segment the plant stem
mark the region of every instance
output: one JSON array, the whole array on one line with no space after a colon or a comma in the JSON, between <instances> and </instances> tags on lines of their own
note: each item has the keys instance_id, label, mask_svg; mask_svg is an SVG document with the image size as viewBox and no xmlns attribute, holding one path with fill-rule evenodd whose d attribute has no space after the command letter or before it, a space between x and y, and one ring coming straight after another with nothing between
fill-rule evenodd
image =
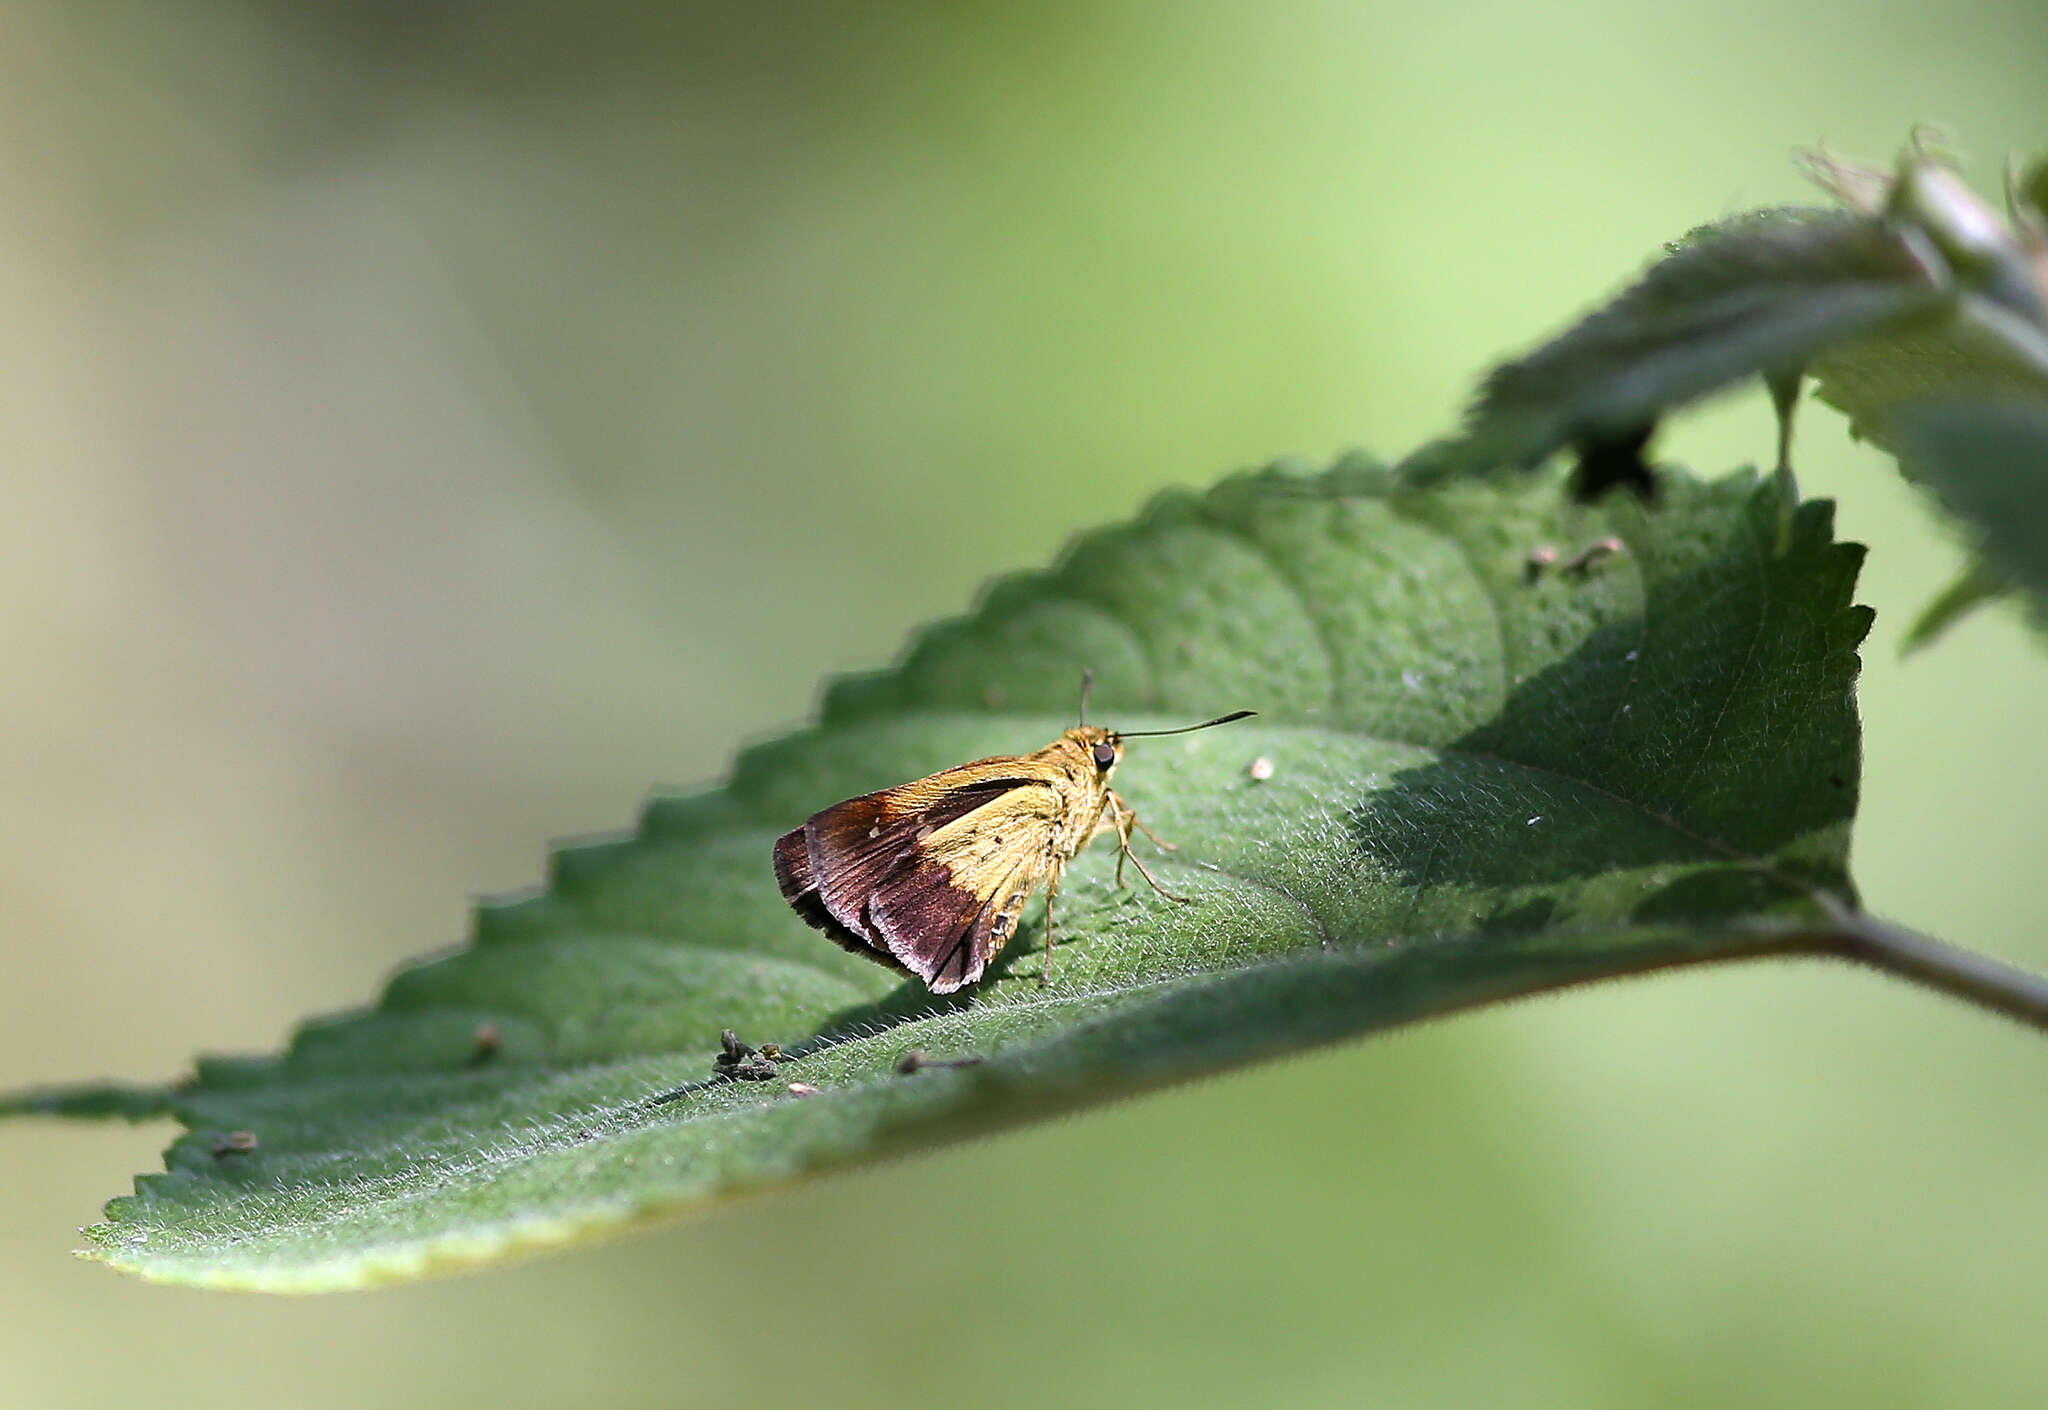
<instances>
[{"instance_id":1,"label":"plant stem","mask_svg":"<svg viewBox=\"0 0 2048 1410\"><path fill-rule=\"evenodd\" d=\"M1964 1000L2048 1032L2048 978L1955 946L1859 911L1836 906L1832 926L1808 934L1816 950L1865 964Z\"/></svg>"}]
</instances>

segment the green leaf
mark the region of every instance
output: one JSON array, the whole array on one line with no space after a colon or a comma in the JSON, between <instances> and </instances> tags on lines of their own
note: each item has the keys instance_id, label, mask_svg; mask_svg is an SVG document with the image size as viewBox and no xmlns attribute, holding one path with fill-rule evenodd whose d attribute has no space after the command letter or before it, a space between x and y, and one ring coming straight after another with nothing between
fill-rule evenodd
<instances>
[{"instance_id":1,"label":"green leaf","mask_svg":"<svg viewBox=\"0 0 2048 1410\"><path fill-rule=\"evenodd\" d=\"M1605 445L1643 434L1666 412L1756 375L1789 382L1822 351L1880 330L1915 326L1940 315L1954 299L1938 262L1881 220L1857 212L1789 207L1748 212L1689 232L1634 285L1553 341L1489 374L1469 415L1462 440L1430 451L1421 469L1537 465L1564 447Z\"/></svg>"},{"instance_id":2,"label":"green leaf","mask_svg":"<svg viewBox=\"0 0 2048 1410\"><path fill-rule=\"evenodd\" d=\"M1932 645L1963 619L1985 604L2003 599L2013 591L2013 586L2006 576L1980 556L1971 559L1953 581L1926 604L1913 619L1901 639L1900 652L1904 655Z\"/></svg>"},{"instance_id":3,"label":"green leaf","mask_svg":"<svg viewBox=\"0 0 2048 1410\"><path fill-rule=\"evenodd\" d=\"M2037 618L2048 613L2048 403L1999 400L1935 400L1900 410L1895 419L1903 463L1909 475L1930 488L1949 509L1971 525L1991 569L2030 594Z\"/></svg>"},{"instance_id":4,"label":"green leaf","mask_svg":"<svg viewBox=\"0 0 2048 1410\"><path fill-rule=\"evenodd\" d=\"M1870 337L1823 347L1812 363L1821 397L1850 416L1852 434L1898 452L1894 421L1899 410L1932 400L1972 397L2048 401L2048 245L2044 245L2037 201L2044 170L2038 167L2008 188L2011 229L1967 186L1946 160L1926 150L1918 133L1893 177L1842 166L1820 156L1810 159L1824 184L1858 205L1884 212L1885 225L1903 242L1910 243L1931 270L1946 266L1953 274L1957 293L1951 317L1873 331Z\"/></svg>"},{"instance_id":5,"label":"green leaf","mask_svg":"<svg viewBox=\"0 0 2048 1410\"><path fill-rule=\"evenodd\" d=\"M2048 219L2048 158L2038 158L2027 166L2016 184L2015 193L2028 218L2038 231Z\"/></svg>"},{"instance_id":6,"label":"green leaf","mask_svg":"<svg viewBox=\"0 0 2048 1410\"><path fill-rule=\"evenodd\" d=\"M1780 506L1748 476L1703 485L1677 474L1661 507L1565 508L1548 482L1396 493L1387 472L1356 460L1314 479L1270 471L1159 499L1136 522L1082 537L1054 570L997 582L974 615L925 631L897 669L836 684L817 728L744 754L725 788L650 802L634 837L561 851L545 892L483 907L468 947L397 974L374 1010L308 1024L281 1058L202 1061L193 1082L165 1095L191 1132L89 1233L94 1257L161 1281L285 1290L350 1287L464 1265L1474 1004L1653 967L1785 950L1785 936L1852 891L1845 862L1859 770L1852 685L1869 613L1850 604L1861 549L1832 542L1829 505L1801 506L1788 549L1773 552ZM1150 864L1190 905L1114 885L1114 849L1098 844L1068 872L1051 987L1039 986L1036 908L987 981L947 1000L829 943L787 910L770 872L771 841L821 805L979 755L1036 748L1068 725L1082 666L1097 671L1096 719L1136 730L1251 706L1259 719L1181 738L1133 741L1118 780L1144 819L1182 849ZM721 1029L784 1049L776 1081L711 1080ZM1572 571L1531 569L1532 548L1576 549L1606 534L1621 544ZM907 1050L969 1065L900 1071Z\"/></svg>"},{"instance_id":7,"label":"green leaf","mask_svg":"<svg viewBox=\"0 0 2048 1410\"><path fill-rule=\"evenodd\" d=\"M1968 399L2034 401L2048 406L2048 359L2027 354L2036 342L2048 349L2048 337L1973 295L1963 295L1956 318L1881 335L1825 353L1812 364L1817 396L1849 417L1851 433L1897 456L1902 448L1894 423L1899 411L1929 402Z\"/></svg>"},{"instance_id":8,"label":"green leaf","mask_svg":"<svg viewBox=\"0 0 2048 1410\"><path fill-rule=\"evenodd\" d=\"M176 1095L170 1087L101 1083L74 1087L41 1088L0 1096L0 1117L15 1115L41 1115L87 1118L121 1117L134 1122L174 1114Z\"/></svg>"}]
</instances>

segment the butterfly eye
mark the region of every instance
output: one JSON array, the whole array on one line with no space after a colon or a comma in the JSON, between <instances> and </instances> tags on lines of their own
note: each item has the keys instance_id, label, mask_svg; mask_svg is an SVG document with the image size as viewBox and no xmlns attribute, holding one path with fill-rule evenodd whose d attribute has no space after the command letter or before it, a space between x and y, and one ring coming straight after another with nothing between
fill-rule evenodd
<instances>
[{"instance_id":1,"label":"butterfly eye","mask_svg":"<svg viewBox=\"0 0 2048 1410\"><path fill-rule=\"evenodd\" d=\"M1100 770L1107 771L1115 764L1117 756L1114 746L1107 742L1097 743L1093 748L1093 757L1096 767Z\"/></svg>"}]
</instances>

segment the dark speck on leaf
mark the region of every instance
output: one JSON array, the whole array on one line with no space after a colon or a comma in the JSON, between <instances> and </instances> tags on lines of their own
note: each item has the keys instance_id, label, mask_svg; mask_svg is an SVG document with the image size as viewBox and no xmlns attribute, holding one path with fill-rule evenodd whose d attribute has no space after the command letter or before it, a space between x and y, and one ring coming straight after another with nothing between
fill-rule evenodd
<instances>
[{"instance_id":1,"label":"dark speck on leaf","mask_svg":"<svg viewBox=\"0 0 2048 1410\"><path fill-rule=\"evenodd\" d=\"M933 1058L923 1049L912 1049L904 1053L897 1065L898 1072L903 1075L910 1075L927 1068L959 1068L977 1065L982 1061L981 1057L973 1055L950 1059Z\"/></svg>"},{"instance_id":2,"label":"dark speck on leaf","mask_svg":"<svg viewBox=\"0 0 2048 1410\"><path fill-rule=\"evenodd\" d=\"M1570 492L1573 499L1581 504L1594 502L1616 486L1627 486L1645 504L1655 501L1657 490L1655 478L1643 458L1643 452L1655 428L1652 423L1636 430L1609 437L1587 437L1577 443L1578 461L1571 479Z\"/></svg>"}]
</instances>

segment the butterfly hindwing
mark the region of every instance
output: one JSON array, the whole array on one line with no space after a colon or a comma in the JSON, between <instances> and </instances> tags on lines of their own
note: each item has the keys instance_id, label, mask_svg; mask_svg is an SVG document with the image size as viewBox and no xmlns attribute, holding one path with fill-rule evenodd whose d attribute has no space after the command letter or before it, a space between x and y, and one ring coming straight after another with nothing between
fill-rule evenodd
<instances>
[{"instance_id":1,"label":"butterfly hindwing","mask_svg":"<svg viewBox=\"0 0 2048 1410\"><path fill-rule=\"evenodd\" d=\"M777 841L774 854L775 873L784 896L803 919L846 948L923 978L938 992L949 992L978 977L1007 934L1036 874L1018 862L1034 822L1042 833L1057 801L1035 760L996 758L961 766L903 786L859 797L825 809ZM1001 825L993 833L982 826L990 808Z\"/></svg>"},{"instance_id":2,"label":"butterfly hindwing","mask_svg":"<svg viewBox=\"0 0 2048 1410\"><path fill-rule=\"evenodd\" d=\"M1027 897L1058 868L1048 844L1061 804L1051 787L1026 785L1010 791L928 837L910 858L880 881L869 895L865 919L899 964L924 979L933 992L946 993L976 981L1009 938Z\"/></svg>"}]
</instances>

